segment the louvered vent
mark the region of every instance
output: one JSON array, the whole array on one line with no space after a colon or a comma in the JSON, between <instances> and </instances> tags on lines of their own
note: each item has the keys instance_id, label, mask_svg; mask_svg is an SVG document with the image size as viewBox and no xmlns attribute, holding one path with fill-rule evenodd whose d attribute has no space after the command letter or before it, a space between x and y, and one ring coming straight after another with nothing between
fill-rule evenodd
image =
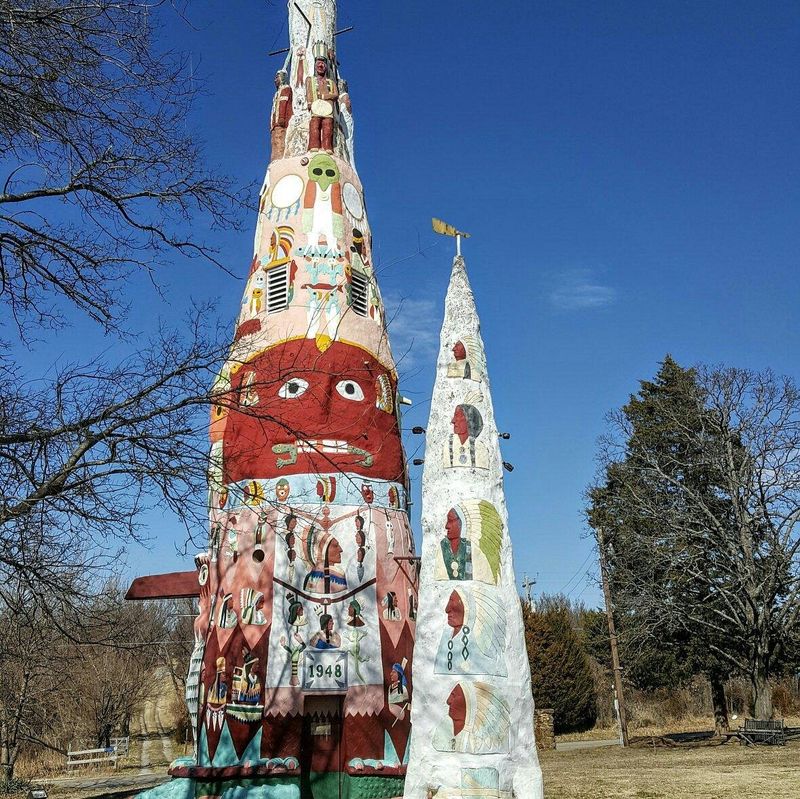
<instances>
[{"instance_id":1,"label":"louvered vent","mask_svg":"<svg viewBox=\"0 0 800 799\"><path fill-rule=\"evenodd\" d=\"M368 278L364 275L354 271L351 277L351 304L354 312L362 316L367 316L368 310Z\"/></svg>"},{"instance_id":2,"label":"louvered vent","mask_svg":"<svg viewBox=\"0 0 800 799\"><path fill-rule=\"evenodd\" d=\"M267 274L267 309L268 313L274 313L285 309L288 305L288 264L271 269Z\"/></svg>"}]
</instances>

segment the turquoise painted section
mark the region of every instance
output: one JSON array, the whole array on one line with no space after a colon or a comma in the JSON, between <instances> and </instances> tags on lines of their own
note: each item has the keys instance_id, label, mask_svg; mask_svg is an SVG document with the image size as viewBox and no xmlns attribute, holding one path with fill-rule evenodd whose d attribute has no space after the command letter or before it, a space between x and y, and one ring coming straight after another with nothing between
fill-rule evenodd
<instances>
[{"instance_id":1,"label":"turquoise painted section","mask_svg":"<svg viewBox=\"0 0 800 799\"><path fill-rule=\"evenodd\" d=\"M300 795L299 779L284 777L282 778L263 778L243 779L234 781L206 782L185 778L175 779L137 795L136 799L202 799L206 797L219 797L219 799L299 799Z\"/></svg>"},{"instance_id":2,"label":"turquoise painted section","mask_svg":"<svg viewBox=\"0 0 800 799\"><path fill-rule=\"evenodd\" d=\"M220 799L300 799L299 778L285 777L256 778L215 782L196 781L191 779L176 779L137 795L137 799L204 799L214 797ZM342 774L341 799L394 799L401 796L403 791L403 779L399 777L363 776L356 777Z\"/></svg>"},{"instance_id":3,"label":"turquoise painted section","mask_svg":"<svg viewBox=\"0 0 800 799\"><path fill-rule=\"evenodd\" d=\"M200 726L200 731L197 749L197 764L207 766L210 762L210 758L208 749L207 734L206 727L204 724Z\"/></svg>"},{"instance_id":4,"label":"turquoise painted section","mask_svg":"<svg viewBox=\"0 0 800 799\"><path fill-rule=\"evenodd\" d=\"M261 743L263 730L259 727L257 732L244 751L240 761L243 764L256 764L264 761L261 755Z\"/></svg>"},{"instance_id":5,"label":"turquoise painted section","mask_svg":"<svg viewBox=\"0 0 800 799\"><path fill-rule=\"evenodd\" d=\"M242 780L235 784L230 784L220 795L220 799L299 799L300 793L299 784L295 781L289 783L272 781L260 783L256 780ZM199 791L197 797L204 796Z\"/></svg>"},{"instance_id":6,"label":"turquoise painted section","mask_svg":"<svg viewBox=\"0 0 800 799\"><path fill-rule=\"evenodd\" d=\"M261 747L262 731L260 727L256 734L249 742L241 757L237 756L227 723L224 722L220 738L212 764L215 767L225 767L233 765L243 765L248 763L254 765L265 761L261 756Z\"/></svg>"},{"instance_id":7,"label":"turquoise painted section","mask_svg":"<svg viewBox=\"0 0 800 799\"><path fill-rule=\"evenodd\" d=\"M363 776L356 777L346 775L342 785L342 799L391 799L402 796L404 781L402 777Z\"/></svg>"},{"instance_id":8,"label":"turquoise painted section","mask_svg":"<svg viewBox=\"0 0 800 799\"><path fill-rule=\"evenodd\" d=\"M193 780L189 779L174 779L161 785L141 793L137 795L136 799L194 799L195 793Z\"/></svg>"},{"instance_id":9,"label":"turquoise painted section","mask_svg":"<svg viewBox=\"0 0 800 799\"><path fill-rule=\"evenodd\" d=\"M239 759L236 753L227 723L223 723L222 729L213 760L211 765L217 767L222 767L230 765L239 764Z\"/></svg>"},{"instance_id":10,"label":"turquoise painted section","mask_svg":"<svg viewBox=\"0 0 800 799\"><path fill-rule=\"evenodd\" d=\"M390 735L386 731L385 736L384 759L384 764L389 766L400 765L400 760L397 754L396 749L391 739ZM408 746L405 750L408 751Z\"/></svg>"}]
</instances>

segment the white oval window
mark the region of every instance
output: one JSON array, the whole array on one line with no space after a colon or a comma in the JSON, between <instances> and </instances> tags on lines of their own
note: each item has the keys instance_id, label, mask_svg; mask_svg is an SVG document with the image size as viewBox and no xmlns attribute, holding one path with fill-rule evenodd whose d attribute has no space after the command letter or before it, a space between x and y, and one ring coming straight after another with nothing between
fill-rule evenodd
<instances>
[{"instance_id":1,"label":"white oval window","mask_svg":"<svg viewBox=\"0 0 800 799\"><path fill-rule=\"evenodd\" d=\"M299 176L292 173L281 178L276 184L272 191L271 200L272 205L278 208L287 208L295 204L302 195L304 186L303 179Z\"/></svg>"}]
</instances>

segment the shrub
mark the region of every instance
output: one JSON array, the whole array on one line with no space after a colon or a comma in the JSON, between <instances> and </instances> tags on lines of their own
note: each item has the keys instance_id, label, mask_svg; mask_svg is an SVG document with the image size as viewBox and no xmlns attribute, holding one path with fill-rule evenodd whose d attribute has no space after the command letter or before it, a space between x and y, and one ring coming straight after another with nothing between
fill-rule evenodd
<instances>
[{"instance_id":1,"label":"shrub","mask_svg":"<svg viewBox=\"0 0 800 799\"><path fill-rule=\"evenodd\" d=\"M556 733L561 733L586 730L594 726L597 718L597 704L594 679L592 673L589 658L572 626L572 617L567 607L548 607L540 612L535 612L523 602L523 614L527 650L531 668L533 695L538 706L553 708Z\"/></svg>"}]
</instances>

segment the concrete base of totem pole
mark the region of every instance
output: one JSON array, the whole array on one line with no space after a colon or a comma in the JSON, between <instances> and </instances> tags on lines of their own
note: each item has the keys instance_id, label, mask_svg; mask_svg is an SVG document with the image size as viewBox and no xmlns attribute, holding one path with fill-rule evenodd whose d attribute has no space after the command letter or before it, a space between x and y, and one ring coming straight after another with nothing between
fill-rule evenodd
<instances>
[{"instance_id":1,"label":"concrete base of totem pole","mask_svg":"<svg viewBox=\"0 0 800 799\"><path fill-rule=\"evenodd\" d=\"M301 786L301 778L292 776L274 777L233 778L226 780L201 780L189 778L175 778L157 787L138 794L137 799L301 799L301 796L328 797L334 799L401 799L403 792L403 777L353 776L346 774L329 773L325 774L311 775L312 785Z\"/></svg>"}]
</instances>

